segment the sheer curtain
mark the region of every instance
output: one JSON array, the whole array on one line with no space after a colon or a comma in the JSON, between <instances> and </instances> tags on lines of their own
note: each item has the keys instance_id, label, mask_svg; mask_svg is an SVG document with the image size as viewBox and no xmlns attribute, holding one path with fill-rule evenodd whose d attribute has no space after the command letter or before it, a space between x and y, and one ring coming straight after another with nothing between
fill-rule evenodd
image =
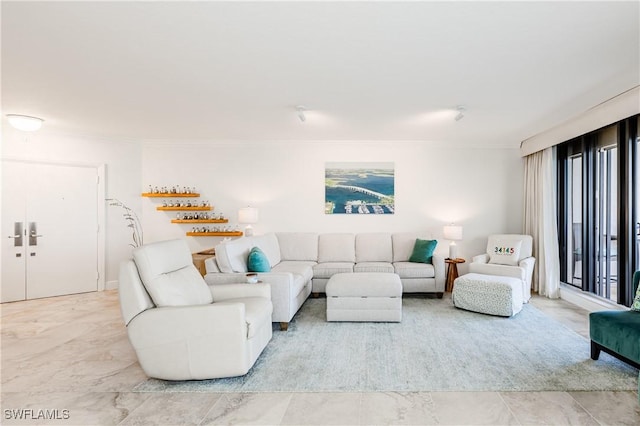
<instances>
[{"instance_id":1,"label":"sheer curtain","mask_svg":"<svg viewBox=\"0 0 640 426\"><path fill-rule=\"evenodd\" d=\"M556 186L554 160L554 148L548 148L525 157L524 182L524 233L533 236L533 255L536 259L532 283L533 289L542 295L552 298L559 298L559 273L560 269L556 211Z\"/></svg>"}]
</instances>

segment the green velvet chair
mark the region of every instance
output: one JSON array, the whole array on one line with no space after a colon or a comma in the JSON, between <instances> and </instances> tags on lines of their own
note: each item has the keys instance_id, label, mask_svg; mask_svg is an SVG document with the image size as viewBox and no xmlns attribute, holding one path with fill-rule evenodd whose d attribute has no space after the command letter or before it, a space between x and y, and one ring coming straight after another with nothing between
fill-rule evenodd
<instances>
[{"instance_id":1,"label":"green velvet chair","mask_svg":"<svg viewBox=\"0 0 640 426\"><path fill-rule=\"evenodd\" d=\"M628 310L630 311L605 311L593 312L589 314L591 346L591 358L597 360L601 351L605 352L639 369L640 369L640 312ZM636 271L633 278L633 296L636 292L640 281L640 271Z\"/></svg>"},{"instance_id":2,"label":"green velvet chair","mask_svg":"<svg viewBox=\"0 0 640 426\"><path fill-rule=\"evenodd\" d=\"M640 312L630 310L628 311L606 311L592 312L589 316L591 345L591 359L598 360L601 350L629 364L640 370ZM633 278L633 295L635 296L640 280L640 271L635 271ZM640 374L639 372L638 389L640 402Z\"/></svg>"}]
</instances>

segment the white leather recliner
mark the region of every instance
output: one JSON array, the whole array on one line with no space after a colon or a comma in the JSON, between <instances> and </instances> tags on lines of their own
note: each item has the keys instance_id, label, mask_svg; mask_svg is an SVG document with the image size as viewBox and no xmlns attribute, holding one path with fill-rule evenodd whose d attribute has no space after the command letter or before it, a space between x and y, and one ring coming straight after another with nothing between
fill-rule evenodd
<instances>
[{"instance_id":1,"label":"white leather recliner","mask_svg":"<svg viewBox=\"0 0 640 426\"><path fill-rule=\"evenodd\" d=\"M532 237L528 235L512 234L497 234L488 236L487 253L472 257L472 261L469 265L469 272L487 275L515 277L521 279L523 283L523 291L524 303L528 302L531 296L531 284L535 260L532 256L532 246L533 242Z\"/></svg>"},{"instance_id":2,"label":"white leather recliner","mask_svg":"<svg viewBox=\"0 0 640 426\"><path fill-rule=\"evenodd\" d=\"M184 240L173 240L149 244L135 249L133 253L133 259L122 263L120 271L119 292L122 313L130 341L136 352L140 364L147 376L167 380L196 380L240 376L248 372L272 337L270 288L268 284L229 284L212 287L207 285L193 264L190 250Z\"/></svg>"}]
</instances>

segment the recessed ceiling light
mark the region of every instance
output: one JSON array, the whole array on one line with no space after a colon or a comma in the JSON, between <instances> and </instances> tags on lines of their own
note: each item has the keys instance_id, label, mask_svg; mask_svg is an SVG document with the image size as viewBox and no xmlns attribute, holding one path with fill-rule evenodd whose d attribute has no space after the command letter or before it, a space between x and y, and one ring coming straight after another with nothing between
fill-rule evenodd
<instances>
[{"instance_id":1,"label":"recessed ceiling light","mask_svg":"<svg viewBox=\"0 0 640 426\"><path fill-rule=\"evenodd\" d=\"M7 114L6 116L11 126L18 130L30 132L39 130L41 127L44 120L40 118L30 116L14 114Z\"/></svg>"}]
</instances>

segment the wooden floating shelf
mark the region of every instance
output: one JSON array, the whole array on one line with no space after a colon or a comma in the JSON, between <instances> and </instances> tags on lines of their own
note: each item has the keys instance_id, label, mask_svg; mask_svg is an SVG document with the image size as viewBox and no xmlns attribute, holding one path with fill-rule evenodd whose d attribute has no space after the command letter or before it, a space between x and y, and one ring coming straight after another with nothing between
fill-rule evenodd
<instances>
[{"instance_id":1,"label":"wooden floating shelf","mask_svg":"<svg viewBox=\"0 0 640 426\"><path fill-rule=\"evenodd\" d=\"M194 223L228 223L228 219L186 219L188 220L182 219L173 219L172 218L171 223L181 223L185 224Z\"/></svg>"},{"instance_id":2,"label":"wooden floating shelf","mask_svg":"<svg viewBox=\"0 0 640 426\"><path fill-rule=\"evenodd\" d=\"M189 236L227 236L231 237L236 236L242 236L244 232L238 231L234 231L230 232L187 232L186 235Z\"/></svg>"},{"instance_id":3,"label":"wooden floating shelf","mask_svg":"<svg viewBox=\"0 0 640 426\"><path fill-rule=\"evenodd\" d=\"M168 207L160 206L155 209L162 211L188 211L186 210L195 211L211 211L213 207L209 206L205 206L187 207Z\"/></svg>"},{"instance_id":4,"label":"wooden floating shelf","mask_svg":"<svg viewBox=\"0 0 640 426\"><path fill-rule=\"evenodd\" d=\"M200 197L200 193L141 193L142 197L152 197L150 198L159 197L167 198L170 197L193 197L195 198Z\"/></svg>"}]
</instances>

